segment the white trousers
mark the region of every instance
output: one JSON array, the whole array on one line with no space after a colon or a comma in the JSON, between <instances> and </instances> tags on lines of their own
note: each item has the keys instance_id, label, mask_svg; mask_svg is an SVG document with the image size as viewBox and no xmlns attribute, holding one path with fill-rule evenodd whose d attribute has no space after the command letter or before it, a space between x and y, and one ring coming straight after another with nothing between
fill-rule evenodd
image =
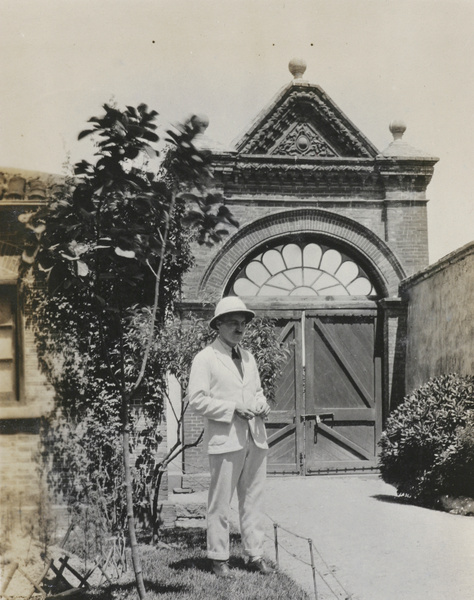
<instances>
[{"instance_id":1,"label":"white trousers","mask_svg":"<svg viewBox=\"0 0 474 600\"><path fill-rule=\"evenodd\" d=\"M207 522L207 554L210 559L219 560L227 560L229 556L229 520L230 506L233 495L237 489L242 544L245 553L251 558L262 556L264 539L263 524L263 513L264 491L266 475L266 460L267 450L258 448L253 441L249 432L247 445L244 449L227 453L209 455L210 469L211 478L208 499Z\"/></svg>"}]
</instances>

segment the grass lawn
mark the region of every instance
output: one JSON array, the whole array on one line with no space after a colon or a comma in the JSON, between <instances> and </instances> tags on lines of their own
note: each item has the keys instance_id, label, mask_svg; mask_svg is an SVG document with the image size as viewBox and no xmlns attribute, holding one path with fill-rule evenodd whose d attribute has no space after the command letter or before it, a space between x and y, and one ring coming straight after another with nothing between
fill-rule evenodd
<instances>
[{"instance_id":1,"label":"grass lawn","mask_svg":"<svg viewBox=\"0 0 474 600\"><path fill-rule=\"evenodd\" d=\"M163 531L160 546L140 545L140 552L147 596L149 600L286 600L310 600L310 598L296 583L283 573L278 572L267 576L247 571L240 545L240 535L231 533L231 552L230 565L236 576L235 580L217 579L211 570L210 563L206 557L206 541L205 530L198 528L177 528L169 531ZM133 574L130 569L126 576L112 586L108 585L88 591L82 598L89 600L136 600L138 596L135 585Z\"/></svg>"}]
</instances>

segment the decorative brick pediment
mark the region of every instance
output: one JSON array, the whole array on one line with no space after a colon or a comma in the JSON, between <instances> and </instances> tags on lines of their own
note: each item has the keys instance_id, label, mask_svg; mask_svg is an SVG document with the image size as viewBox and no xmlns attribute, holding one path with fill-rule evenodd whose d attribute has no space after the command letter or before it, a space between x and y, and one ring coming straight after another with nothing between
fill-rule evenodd
<instances>
[{"instance_id":1,"label":"decorative brick pediment","mask_svg":"<svg viewBox=\"0 0 474 600\"><path fill-rule=\"evenodd\" d=\"M336 157L347 158L372 158L379 154L377 150L325 93L319 86L306 83L292 83L284 89L268 108L263 111L250 128L235 144L238 154L255 155L273 155L312 158Z\"/></svg>"},{"instance_id":2,"label":"decorative brick pediment","mask_svg":"<svg viewBox=\"0 0 474 600\"><path fill-rule=\"evenodd\" d=\"M287 156L316 157L333 157L338 156L334 150L315 129L311 124L305 123L297 123L278 140L274 147L268 153L274 155Z\"/></svg>"},{"instance_id":3,"label":"decorative brick pediment","mask_svg":"<svg viewBox=\"0 0 474 600\"><path fill-rule=\"evenodd\" d=\"M256 196L283 195L310 198L315 196L372 199L398 198L425 199L426 188L430 181L437 158L426 156L401 140L405 126L398 122L390 129L396 138L382 154L344 114L319 86L296 79L286 86L258 116L243 135L234 142L234 150L214 154L214 174L227 197L247 195Z\"/></svg>"}]
</instances>

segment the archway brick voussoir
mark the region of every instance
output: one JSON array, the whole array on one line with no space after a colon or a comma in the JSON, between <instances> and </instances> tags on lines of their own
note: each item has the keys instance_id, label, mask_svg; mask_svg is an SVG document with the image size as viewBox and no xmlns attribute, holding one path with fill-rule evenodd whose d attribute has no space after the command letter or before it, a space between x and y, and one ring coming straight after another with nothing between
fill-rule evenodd
<instances>
[{"instance_id":1,"label":"archway brick voussoir","mask_svg":"<svg viewBox=\"0 0 474 600\"><path fill-rule=\"evenodd\" d=\"M209 265L200 283L199 290L200 294L210 293L218 287L222 291L232 273L250 251L259 247L269 240L293 234L309 233L326 235L362 254L369 263L377 279L384 282L385 293L391 296L397 293L399 281L405 277L404 271L393 252L382 239L369 229L347 217L319 209L295 209L263 217L242 228L224 244Z\"/></svg>"}]
</instances>

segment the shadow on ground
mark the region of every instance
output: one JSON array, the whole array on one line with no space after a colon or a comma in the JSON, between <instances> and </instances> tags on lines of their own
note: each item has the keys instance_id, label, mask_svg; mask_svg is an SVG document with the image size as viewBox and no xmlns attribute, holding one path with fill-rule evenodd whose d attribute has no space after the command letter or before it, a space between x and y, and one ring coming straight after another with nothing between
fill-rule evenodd
<instances>
[{"instance_id":1,"label":"shadow on ground","mask_svg":"<svg viewBox=\"0 0 474 600\"><path fill-rule=\"evenodd\" d=\"M405 505L418 506L415 502L408 498L404 497L385 494L378 494L371 496L371 497L382 502Z\"/></svg>"},{"instance_id":2,"label":"shadow on ground","mask_svg":"<svg viewBox=\"0 0 474 600\"><path fill-rule=\"evenodd\" d=\"M119 597L122 596L128 597L128 594L136 591L136 582L131 582L126 584L114 584L110 586L102 588L99 590L95 589L89 590L83 590L81 596L76 596L77 600L114 600ZM188 588L184 585L161 585L155 582L145 579L144 583L147 592L152 592L156 594L173 593L180 593L186 591Z\"/></svg>"},{"instance_id":3,"label":"shadow on ground","mask_svg":"<svg viewBox=\"0 0 474 600\"><path fill-rule=\"evenodd\" d=\"M188 570L192 569L210 573L212 571L211 567L211 563L209 559L205 558L192 557L192 558L183 559L169 564L169 568L181 571Z\"/></svg>"},{"instance_id":4,"label":"shadow on ground","mask_svg":"<svg viewBox=\"0 0 474 600\"><path fill-rule=\"evenodd\" d=\"M192 557L184 559L168 564L169 568L176 570L187 570L194 569L203 572L212 572L212 561L206 557ZM249 569L243 557L232 555L229 559L229 564L232 569L236 569L244 571L248 571ZM236 542L240 541L240 536L236 534L231 534L231 542L237 543Z\"/></svg>"}]
</instances>

